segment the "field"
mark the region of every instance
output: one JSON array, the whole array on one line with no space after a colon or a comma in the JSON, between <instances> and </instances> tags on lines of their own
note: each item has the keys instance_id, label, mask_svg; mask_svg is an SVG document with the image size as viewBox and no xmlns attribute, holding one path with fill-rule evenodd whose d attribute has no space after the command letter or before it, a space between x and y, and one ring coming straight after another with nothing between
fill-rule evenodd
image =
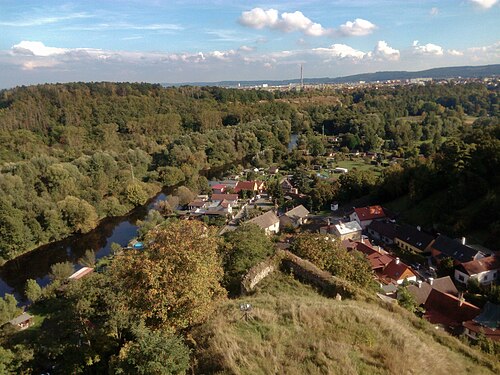
<instances>
[{"instance_id":1,"label":"field","mask_svg":"<svg viewBox=\"0 0 500 375\"><path fill-rule=\"evenodd\" d=\"M339 301L322 296L312 287L301 284L289 275L276 274L262 282L262 286L254 295L231 300L222 305L214 318L195 333L193 338L198 345L197 349L198 373L237 374L425 374L493 374L499 369L492 358L487 357L446 334L438 332L426 322L409 314L396 306L384 308L379 304L350 300ZM251 303L252 309L247 321L239 308L241 303Z\"/></svg>"}]
</instances>

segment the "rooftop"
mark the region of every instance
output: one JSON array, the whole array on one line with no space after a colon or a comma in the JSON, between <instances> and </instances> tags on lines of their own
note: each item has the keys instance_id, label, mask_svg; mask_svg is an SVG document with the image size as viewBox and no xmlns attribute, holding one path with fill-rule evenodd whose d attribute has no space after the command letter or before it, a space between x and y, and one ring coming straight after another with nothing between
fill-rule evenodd
<instances>
[{"instance_id":1,"label":"rooftop","mask_svg":"<svg viewBox=\"0 0 500 375\"><path fill-rule=\"evenodd\" d=\"M397 230L396 237L408 244L422 251L424 251L431 243L434 239L434 237L422 231L415 227L408 225L404 224L399 226Z\"/></svg>"},{"instance_id":2,"label":"rooftop","mask_svg":"<svg viewBox=\"0 0 500 375\"><path fill-rule=\"evenodd\" d=\"M24 313L9 321L12 325L18 325L27 321L33 318L33 316L26 312L24 312Z\"/></svg>"},{"instance_id":3,"label":"rooftop","mask_svg":"<svg viewBox=\"0 0 500 375\"><path fill-rule=\"evenodd\" d=\"M341 235L343 235L359 231L362 231L362 229L360 225L359 225L357 221L352 221L345 223L341 223L334 225L335 228L337 232Z\"/></svg>"},{"instance_id":4,"label":"rooftop","mask_svg":"<svg viewBox=\"0 0 500 375\"><path fill-rule=\"evenodd\" d=\"M301 205L294 207L292 210L288 211L283 215L285 215L293 219L298 219L307 217L309 215L309 211L302 205Z\"/></svg>"},{"instance_id":5,"label":"rooftop","mask_svg":"<svg viewBox=\"0 0 500 375\"><path fill-rule=\"evenodd\" d=\"M247 221L247 223L255 224L262 228L262 229L266 229L277 223L279 223L279 219L275 213L271 210L263 214L252 219Z\"/></svg>"},{"instance_id":6,"label":"rooftop","mask_svg":"<svg viewBox=\"0 0 500 375\"><path fill-rule=\"evenodd\" d=\"M460 242L443 235L440 235L435 241L431 247L440 252L446 256L448 256L462 263L468 262L473 260L478 254L482 254L481 252L463 244Z\"/></svg>"},{"instance_id":7,"label":"rooftop","mask_svg":"<svg viewBox=\"0 0 500 375\"><path fill-rule=\"evenodd\" d=\"M500 256L491 256L467 262L461 264L458 268L463 271L469 275L475 275L479 273L494 270L500 270Z\"/></svg>"},{"instance_id":8,"label":"rooftop","mask_svg":"<svg viewBox=\"0 0 500 375\"><path fill-rule=\"evenodd\" d=\"M387 217L386 216L384 210L381 206L378 205L374 206L370 206L359 208L355 208L354 210L361 221L368 220L378 219Z\"/></svg>"}]
</instances>

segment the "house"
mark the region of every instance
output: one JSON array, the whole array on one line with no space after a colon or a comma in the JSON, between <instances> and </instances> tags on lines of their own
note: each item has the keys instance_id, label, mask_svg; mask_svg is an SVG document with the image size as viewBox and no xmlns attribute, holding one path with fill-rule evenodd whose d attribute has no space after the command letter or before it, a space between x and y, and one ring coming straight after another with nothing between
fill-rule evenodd
<instances>
[{"instance_id":1,"label":"house","mask_svg":"<svg viewBox=\"0 0 500 375\"><path fill-rule=\"evenodd\" d=\"M433 324L439 324L444 326L448 329L456 329L457 327L461 327L463 322L470 320L479 315L480 311L478 307L466 302L460 295L459 297L440 291L436 289L432 289L424 305L425 311L424 318Z\"/></svg>"},{"instance_id":2,"label":"house","mask_svg":"<svg viewBox=\"0 0 500 375\"><path fill-rule=\"evenodd\" d=\"M208 203L208 202L200 200L195 200L189 203L188 202L188 207L189 211L194 212L196 212L204 208Z\"/></svg>"},{"instance_id":3,"label":"house","mask_svg":"<svg viewBox=\"0 0 500 375\"><path fill-rule=\"evenodd\" d=\"M379 280L386 284L392 283L401 284L406 280L416 282L417 277L411 268L402 262L401 262L399 258L394 258L387 266L377 273Z\"/></svg>"},{"instance_id":4,"label":"house","mask_svg":"<svg viewBox=\"0 0 500 375\"><path fill-rule=\"evenodd\" d=\"M29 328L33 323L33 319L34 317L29 314L25 312L24 313L9 321L10 324L22 330Z\"/></svg>"},{"instance_id":5,"label":"house","mask_svg":"<svg viewBox=\"0 0 500 375\"><path fill-rule=\"evenodd\" d=\"M280 225L280 220L272 210L263 214L252 219L247 221L247 223L255 224L264 230L267 235L274 233L276 234L279 233Z\"/></svg>"},{"instance_id":6,"label":"house","mask_svg":"<svg viewBox=\"0 0 500 375\"><path fill-rule=\"evenodd\" d=\"M355 208L353 213L351 213L350 218L351 221L356 221L359 223L363 230L374 220L382 220L387 218L386 214L384 210L381 206L377 205L375 206L370 206L359 208Z\"/></svg>"},{"instance_id":7,"label":"house","mask_svg":"<svg viewBox=\"0 0 500 375\"><path fill-rule=\"evenodd\" d=\"M351 221L346 223L341 222L337 224L325 226L320 228L320 233L325 234L333 234L340 238L340 240L345 240L350 239L356 241L361 239L362 229L360 225L355 221Z\"/></svg>"},{"instance_id":8,"label":"house","mask_svg":"<svg viewBox=\"0 0 500 375\"><path fill-rule=\"evenodd\" d=\"M446 275L446 277L437 278L437 279L430 278L428 282L417 281L416 285L412 284L407 287L408 290L412 295L419 306L425 304L430 293L434 289L439 291L445 293L455 296L460 295L455 285L450 277Z\"/></svg>"},{"instance_id":9,"label":"house","mask_svg":"<svg viewBox=\"0 0 500 375\"><path fill-rule=\"evenodd\" d=\"M280 181L280 186L284 193L287 194L298 194L298 189L296 189L290 181L286 178L285 178Z\"/></svg>"},{"instance_id":10,"label":"house","mask_svg":"<svg viewBox=\"0 0 500 375\"><path fill-rule=\"evenodd\" d=\"M373 246L369 241L362 238L361 241L343 240L341 245L349 251L355 250L363 253L366 257L370 265L372 270L376 272L381 271L389 264L395 259L390 256L388 252L377 246L378 247Z\"/></svg>"},{"instance_id":11,"label":"house","mask_svg":"<svg viewBox=\"0 0 500 375\"><path fill-rule=\"evenodd\" d=\"M274 175L278 173L279 169L279 167L271 167L268 169L268 173L271 175Z\"/></svg>"},{"instance_id":12,"label":"house","mask_svg":"<svg viewBox=\"0 0 500 375\"><path fill-rule=\"evenodd\" d=\"M69 280L78 280L88 275L94 271L94 268L90 267L83 267L68 277Z\"/></svg>"},{"instance_id":13,"label":"house","mask_svg":"<svg viewBox=\"0 0 500 375\"><path fill-rule=\"evenodd\" d=\"M406 250L415 252L420 253L430 253L430 247L434 241L434 237L422 231L420 227L415 227L408 225L404 224L404 225L399 226L396 233L395 242L399 247Z\"/></svg>"},{"instance_id":14,"label":"house","mask_svg":"<svg viewBox=\"0 0 500 375\"><path fill-rule=\"evenodd\" d=\"M455 265L483 258L484 254L480 251L465 244L465 237L460 241L452 239L443 235L439 235L431 245L430 248L432 256L439 262L443 258L449 257L453 259Z\"/></svg>"},{"instance_id":15,"label":"house","mask_svg":"<svg viewBox=\"0 0 500 375\"><path fill-rule=\"evenodd\" d=\"M303 205L300 205L295 207L289 211L280 216L280 226L292 226L294 229L306 223L308 218L309 212Z\"/></svg>"},{"instance_id":16,"label":"house","mask_svg":"<svg viewBox=\"0 0 500 375\"><path fill-rule=\"evenodd\" d=\"M234 189L235 194L236 193L245 192L249 192L253 194L257 193L261 193L265 189L265 185L263 181L238 181Z\"/></svg>"},{"instance_id":17,"label":"house","mask_svg":"<svg viewBox=\"0 0 500 375\"><path fill-rule=\"evenodd\" d=\"M234 207L238 205L238 194L218 194L214 193L211 197L211 201L214 202L221 202L225 201L230 203L232 207Z\"/></svg>"},{"instance_id":18,"label":"house","mask_svg":"<svg viewBox=\"0 0 500 375\"><path fill-rule=\"evenodd\" d=\"M481 313L473 319L463 322L464 332L467 336L477 341L479 333L481 333L487 338L496 341L500 341L500 305L494 304L490 302L487 302L484 307Z\"/></svg>"},{"instance_id":19,"label":"house","mask_svg":"<svg viewBox=\"0 0 500 375\"><path fill-rule=\"evenodd\" d=\"M454 275L455 279L461 283L466 284L470 278L476 279L481 285L487 285L497 281L500 277L500 256L495 255L463 263L456 266Z\"/></svg>"},{"instance_id":20,"label":"house","mask_svg":"<svg viewBox=\"0 0 500 375\"><path fill-rule=\"evenodd\" d=\"M213 186L212 185L212 190L214 194L220 194L225 193L227 189L227 185L223 184L217 184Z\"/></svg>"},{"instance_id":21,"label":"house","mask_svg":"<svg viewBox=\"0 0 500 375\"><path fill-rule=\"evenodd\" d=\"M390 245L394 243L397 231L398 226L394 223L387 221L372 221L366 228L368 234L371 239L381 242L387 245Z\"/></svg>"}]
</instances>

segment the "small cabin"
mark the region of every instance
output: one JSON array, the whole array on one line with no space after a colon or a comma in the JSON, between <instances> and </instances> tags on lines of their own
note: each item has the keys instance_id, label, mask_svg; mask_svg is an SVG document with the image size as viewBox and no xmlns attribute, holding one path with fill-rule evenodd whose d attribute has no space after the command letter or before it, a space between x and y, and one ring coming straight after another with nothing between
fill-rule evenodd
<instances>
[{"instance_id":1,"label":"small cabin","mask_svg":"<svg viewBox=\"0 0 500 375\"><path fill-rule=\"evenodd\" d=\"M24 313L17 317L9 321L10 324L22 330L26 329L33 325L33 321L34 317L29 314L25 312Z\"/></svg>"}]
</instances>

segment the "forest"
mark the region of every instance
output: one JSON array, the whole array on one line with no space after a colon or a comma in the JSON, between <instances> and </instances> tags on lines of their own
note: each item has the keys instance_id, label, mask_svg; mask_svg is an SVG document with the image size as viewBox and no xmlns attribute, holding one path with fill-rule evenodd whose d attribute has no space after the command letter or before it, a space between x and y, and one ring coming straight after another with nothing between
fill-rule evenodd
<instances>
[{"instance_id":1,"label":"forest","mask_svg":"<svg viewBox=\"0 0 500 375\"><path fill-rule=\"evenodd\" d=\"M388 203L404 199L409 207L424 208L434 228L454 236L479 229L487 233L483 244L496 249L500 235L500 131L497 87L474 83L463 85L435 84L394 87L276 91L223 89L215 87L164 88L158 85L119 83L78 83L21 87L0 92L0 206L0 256L4 262L45 243L94 228L103 217L123 215L137 205L141 205L162 188L183 185L194 192L209 192L206 170L247 162L256 167L277 166L293 176L293 181L316 211L323 210L333 199L345 203L364 196L377 203ZM222 305L235 316L233 299L238 297L241 278L250 268L274 253L274 242L255 226L243 225L221 237L216 228L197 221L166 219L154 210L153 221L143 223L139 233L147 249L124 251L115 247L112 255L97 262L91 251L78 262L96 268L96 272L79 281L66 281L73 270L72 263L56 263L51 267L50 284L42 289L35 280L28 280L24 292L36 321L33 328L18 332L6 323L21 312L12 294L0 300L0 372L8 374L52 373L171 374L200 371L209 362L221 365L211 341L218 329L207 324ZM318 246L315 233L299 235L290 250L346 281L362 295L373 292L372 274L365 259L328 241ZM373 161L381 167L379 176L367 170L353 170L335 180L322 179L309 172L326 157L347 158L356 153L378 154ZM276 179L267 187L277 200L281 198ZM298 135L298 146L290 151L287 147L292 134ZM455 342L447 343L458 353L470 350ZM259 337L273 334L260 327ZM334 145L329 140L332 136L339 139Z\"/></svg>"},{"instance_id":2,"label":"forest","mask_svg":"<svg viewBox=\"0 0 500 375\"><path fill-rule=\"evenodd\" d=\"M486 226L496 242L499 238L500 224L497 213L499 208L499 121L498 86L483 84L436 84L389 87L368 87L345 90L331 88L286 91L242 90L213 87L191 87L167 88L151 84L113 83L71 83L22 87L0 91L0 259L4 262L36 247L74 233L90 231L103 217L123 215L134 207L143 204L164 186L186 185L196 192L207 191L208 185L202 171L247 160L256 166L283 165L293 173L310 165L328 149L327 136L340 136L341 142L336 152L347 154L352 151L375 152L398 159L378 177L362 172L350 173L334 184L307 178L302 181L303 188L319 207L332 199L346 201L367 194L380 201L388 201L406 196L414 206L437 192L443 192L432 221L454 232ZM287 146L291 134L300 134L298 150L288 155Z\"/></svg>"}]
</instances>

